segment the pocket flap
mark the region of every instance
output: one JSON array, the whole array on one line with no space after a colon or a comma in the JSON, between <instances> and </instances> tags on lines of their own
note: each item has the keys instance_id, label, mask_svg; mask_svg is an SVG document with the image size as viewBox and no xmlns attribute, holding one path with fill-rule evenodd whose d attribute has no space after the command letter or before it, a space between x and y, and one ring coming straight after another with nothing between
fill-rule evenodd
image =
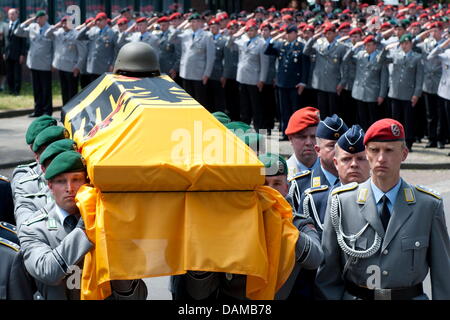
<instances>
[{"instance_id":1,"label":"pocket flap","mask_svg":"<svg viewBox=\"0 0 450 320\"><path fill-rule=\"evenodd\" d=\"M430 240L426 237L414 237L412 238L408 238L402 239L402 250L408 250L421 249L427 247L428 247L429 241Z\"/></svg>"}]
</instances>

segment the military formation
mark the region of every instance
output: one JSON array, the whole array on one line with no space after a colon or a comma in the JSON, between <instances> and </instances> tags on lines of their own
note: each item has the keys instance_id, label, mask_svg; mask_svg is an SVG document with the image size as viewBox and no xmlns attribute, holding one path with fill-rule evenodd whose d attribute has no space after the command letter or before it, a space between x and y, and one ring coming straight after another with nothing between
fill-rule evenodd
<instances>
[{"instance_id":1,"label":"military formation","mask_svg":"<svg viewBox=\"0 0 450 320\"><path fill-rule=\"evenodd\" d=\"M447 11L441 7L422 8L414 4L399 8L380 4L378 15L370 16L368 7L363 5L342 11L319 1L307 11L258 7L253 13L240 13L233 17L224 12L216 14L190 12L184 15L178 13L130 21L124 12L109 23L105 13L100 13L91 21L87 21L65 39L76 46L78 40L86 55L85 63L69 54L74 67L93 81L105 71L130 76L149 77L167 74L210 111L213 116L254 151L265 168L265 185L277 190L292 208L292 222L300 232L295 248L295 265L288 279L276 294L275 299L302 300L371 300L450 299L450 242L441 195L425 186L410 184L401 177L400 165L407 157L417 136L417 120L427 120L423 133L429 140L427 147L442 147L447 141L449 88L447 67L450 60ZM14 169L11 181L2 177L0 181L2 207L9 208L1 218L0 247L6 258L0 263L8 265L8 273L0 274L1 288L0 296L9 299L77 299L81 295L67 283L72 266L81 266L84 256L93 247L84 230L84 224L74 198L80 187L89 182L85 162L74 141L69 139L67 130L48 114L40 115L29 125L25 139L37 161ZM170 290L175 300L227 301L246 299L246 276L235 274L187 270L186 274L171 277ZM287 160L275 153L265 151L263 129L274 129L269 114L280 121L281 140L289 140L294 152ZM146 299L147 289L141 279L112 282L112 299ZM54 39L67 32L62 21L54 26L42 25L44 36ZM423 280L431 272L431 298L423 291ZM31 38L38 39L41 32L28 31L26 22L18 27ZM427 117L416 118L417 108L423 100Z\"/></svg>"}]
</instances>

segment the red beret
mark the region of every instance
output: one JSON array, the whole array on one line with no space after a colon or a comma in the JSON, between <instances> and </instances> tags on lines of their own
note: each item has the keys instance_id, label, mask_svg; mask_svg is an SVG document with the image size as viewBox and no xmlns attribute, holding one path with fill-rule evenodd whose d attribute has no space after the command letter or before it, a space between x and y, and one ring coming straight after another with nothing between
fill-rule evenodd
<instances>
[{"instance_id":1,"label":"red beret","mask_svg":"<svg viewBox=\"0 0 450 320\"><path fill-rule=\"evenodd\" d=\"M226 28L229 29L233 26L237 26L239 25L237 20L232 20L227 24Z\"/></svg>"},{"instance_id":2,"label":"red beret","mask_svg":"<svg viewBox=\"0 0 450 320\"><path fill-rule=\"evenodd\" d=\"M136 20L136 23L147 22L147 18L143 17L139 18Z\"/></svg>"},{"instance_id":3,"label":"red beret","mask_svg":"<svg viewBox=\"0 0 450 320\"><path fill-rule=\"evenodd\" d=\"M420 15L419 18L419 19L426 18L428 19L428 15L425 13L424 13Z\"/></svg>"},{"instance_id":4,"label":"red beret","mask_svg":"<svg viewBox=\"0 0 450 320\"><path fill-rule=\"evenodd\" d=\"M102 19L107 19L107 17L106 13L102 12L100 12L96 15L95 19L96 21Z\"/></svg>"},{"instance_id":5,"label":"red beret","mask_svg":"<svg viewBox=\"0 0 450 320\"><path fill-rule=\"evenodd\" d=\"M293 10L290 8L283 8L279 11L282 13L289 12Z\"/></svg>"},{"instance_id":6,"label":"red beret","mask_svg":"<svg viewBox=\"0 0 450 320\"><path fill-rule=\"evenodd\" d=\"M117 21L118 26L119 25L124 24L127 24L128 23L128 19L124 17L123 17L121 18Z\"/></svg>"},{"instance_id":7,"label":"red beret","mask_svg":"<svg viewBox=\"0 0 450 320\"><path fill-rule=\"evenodd\" d=\"M226 19L229 19L229 17L227 13L225 12L221 13L217 16L218 21Z\"/></svg>"},{"instance_id":8,"label":"red beret","mask_svg":"<svg viewBox=\"0 0 450 320\"><path fill-rule=\"evenodd\" d=\"M208 25L219 24L219 20L214 18L212 19L208 22Z\"/></svg>"},{"instance_id":9,"label":"red beret","mask_svg":"<svg viewBox=\"0 0 450 320\"><path fill-rule=\"evenodd\" d=\"M94 19L95 18L91 17L87 19L86 18L85 24L88 24L94 20Z\"/></svg>"},{"instance_id":10,"label":"red beret","mask_svg":"<svg viewBox=\"0 0 450 320\"><path fill-rule=\"evenodd\" d=\"M392 26L389 22L387 22L383 23L380 27L380 29L389 28L393 27Z\"/></svg>"},{"instance_id":11,"label":"red beret","mask_svg":"<svg viewBox=\"0 0 450 320\"><path fill-rule=\"evenodd\" d=\"M248 31L249 29L254 27L257 28L257 23L255 21L249 20L245 25L245 31Z\"/></svg>"},{"instance_id":12,"label":"red beret","mask_svg":"<svg viewBox=\"0 0 450 320\"><path fill-rule=\"evenodd\" d=\"M166 16L164 16L160 18L157 20L157 23L169 22L170 21L168 17Z\"/></svg>"},{"instance_id":13,"label":"red beret","mask_svg":"<svg viewBox=\"0 0 450 320\"><path fill-rule=\"evenodd\" d=\"M416 8L416 4L414 3L410 3L412 4L409 4L407 8Z\"/></svg>"},{"instance_id":14,"label":"red beret","mask_svg":"<svg viewBox=\"0 0 450 320\"><path fill-rule=\"evenodd\" d=\"M342 30L343 29L349 28L351 27L350 23L346 22L343 23L339 26L338 31Z\"/></svg>"},{"instance_id":15,"label":"red beret","mask_svg":"<svg viewBox=\"0 0 450 320\"><path fill-rule=\"evenodd\" d=\"M335 26L332 24L327 25L324 29L324 34L328 32L328 31L332 31L335 32L336 30Z\"/></svg>"},{"instance_id":16,"label":"red beret","mask_svg":"<svg viewBox=\"0 0 450 320\"><path fill-rule=\"evenodd\" d=\"M276 12L276 8L272 7L267 10L269 12Z\"/></svg>"},{"instance_id":17,"label":"red beret","mask_svg":"<svg viewBox=\"0 0 450 320\"><path fill-rule=\"evenodd\" d=\"M290 15L283 15L282 18L282 20L291 20L294 18Z\"/></svg>"},{"instance_id":18,"label":"red beret","mask_svg":"<svg viewBox=\"0 0 450 320\"><path fill-rule=\"evenodd\" d=\"M370 126L365 135L364 140L365 146L368 142L373 141L383 142L386 141L397 141L405 139L405 133L403 125L399 122L393 119L386 118L377 121Z\"/></svg>"},{"instance_id":19,"label":"red beret","mask_svg":"<svg viewBox=\"0 0 450 320\"><path fill-rule=\"evenodd\" d=\"M384 10L385 11L390 9L391 11L393 8L393 6L391 5L389 5L385 7Z\"/></svg>"},{"instance_id":20,"label":"red beret","mask_svg":"<svg viewBox=\"0 0 450 320\"><path fill-rule=\"evenodd\" d=\"M301 22L298 26L299 29L304 29L302 28L306 27L307 24L305 22Z\"/></svg>"},{"instance_id":21,"label":"red beret","mask_svg":"<svg viewBox=\"0 0 450 320\"><path fill-rule=\"evenodd\" d=\"M260 25L260 30L261 30L267 27L268 28L271 30L273 29L272 25L268 22L265 22Z\"/></svg>"},{"instance_id":22,"label":"red beret","mask_svg":"<svg viewBox=\"0 0 450 320\"><path fill-rule=\"evenodd\" d=\"M288 135L294 134L303 130L311 126L317 125L320 121L320 112L318 109L311 107L307 107L300 109L293 113L289 120L288 125L285 131L285 134Z\"/></svg>"},{"instance_id":23,"label":"red beret","mask_svg":"<svg viewBox=\"0 0 450 320\"><path fill-rule=\"evenodd\" d=\"M365 8L369 6L367 3L362 3L362 5L361 3L359 7L361 8Z\"/></svg>"},{"instance_id":24,"label":"red beret","mask_svg":"<svg viewBox=\"0 0 450 320\"><path fill-rule=\"evenodd\" d=\"M169 16L169 20L171 21L176 19L180 19L182 15L180 14L182 13L177 12L173 13L173 14Z\"/></svg>"},{"instance_id":25,"label":"red beret","mask_svg":"<svg viewBox=\"0 0 450 320\"><path fill-rule=\"evenodd\" d=\"M309 31L307 30L311 31L314 31L315 29L316 28L312 25L307 25L304 27L304 31Z\"/></svg>"},{"instance_id":26,"label":"red beret","mask_svg":"<svg viewBox=\"0 0 450 320\"><path fill-rule=\"evenodd\" d=\"M411 24L410 27L421 27L421 24L419 22L415 22Z\"/></svg>"},{"instance_id":27,"label":"red beret","mask_svg":"<svg viewBox=\"0 0 450 320\"><path fill-rule=\"evenodd\" d=\"M363 41L364 44L371 42L375 42L376 41L374 36L372 35L368 35L370 36L365 37Z\"/></svg>"},{"instance_id":28,"label":"red beret","mask_svg":"<svg viewBox=\"0 0 450 320\"><path fill-rule=\"evenodd\" d=\"M343 14L347 14L352 12L351 11L350 9L345 9L346 10L342 11Z\"/></svg>"},{"instance_id":29,"label":"red beret","mask_svg":"<svg viewBox=\"0 0 450 320\"><path fill-rule=\"evenodd\" d=\"M361 34L363 33L361 28L356 28L352 29L349 33L350 36L354 34L358 34L357 33Z\"/></svg>"}]
</instances>

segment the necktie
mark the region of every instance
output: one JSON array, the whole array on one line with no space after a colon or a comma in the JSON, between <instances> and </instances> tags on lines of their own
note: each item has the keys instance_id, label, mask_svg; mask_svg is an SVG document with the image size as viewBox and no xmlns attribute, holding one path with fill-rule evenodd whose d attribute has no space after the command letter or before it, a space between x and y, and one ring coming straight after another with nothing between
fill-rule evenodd
<instances>
[{"instance_id":1,"label":"necktie","mask_svg":"<svg viewBox=\"0 0 450 320\"><path fill-rule=\"evenodd\" d=\"M388 199L384 194L382 198L383 203L381 215L381 221L386 232L387 228L390 218L390 214L389 209L387 204L389 200Z\"/></svg>"},{"instance_id":2,"label":"necktie","mask_svg":"<svg viewBox=\"0 0 450 320\"><path fill-rule=\"evenodd\" d=\"M143 35L141 33L140 40L141 42L143 39Z\"/></svg>"},{"instance_id":3,"label":"necktie","mask_svg":"<svg viewBox=\"0 0 450 320\"><path fill-rule=\"evenodd\" d=\"M247 47L250 45L251 41L250 39L247 43Z\"/></svg>"},{"instance_id":4,"label":"necktie","mask_svg":"<svg viewBox=\"0 0 450 320\"><path fill-rule=\"evenodd\" d=\"M192 38L193 41L195 37L195 33L193 33Z\"/></svg>"},{"instance_id":5,"label":"necktie","mask_svg":"<svg viewBox=\"0 0 450 320\"><path fill-rule=\"evenodd\" d=\"M68 233L70 232L76 227L78 220L75 216L71 215L68 215L64 220L64 221L63 225L65 229Z\"/></svg>"}]
</instances>

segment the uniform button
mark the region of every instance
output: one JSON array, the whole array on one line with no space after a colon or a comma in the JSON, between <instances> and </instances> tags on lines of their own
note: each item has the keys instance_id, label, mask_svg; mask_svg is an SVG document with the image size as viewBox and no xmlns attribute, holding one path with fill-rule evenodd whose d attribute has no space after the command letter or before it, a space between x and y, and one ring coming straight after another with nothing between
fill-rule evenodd
<instances>
[{"instance_id":1,"label":"uniform button","mask_svg":"<svg viewBox=\"0 0 450 320\"><path fill-rule=\"evenodd\" d=\"M388 275L388 270L387 272L386 270L381 273L386 276Z\"/></svg>"},{"instance_id":2,"label":"uniform button","mask_svg":"<svg viewBox=\"0 0 450 320\"><path fill-rule=\"evenodd\" d=\"M418 240L416 243L415 241L415 246L418 247L420 246L420 242Z\"/></svg>"},{"instance_id":3,"label":"uniform button","mask_svg":"<svg viewBox=\"0 0 450 320\"><path fill-rule=\"evenodd\" d=\"M383 251L384 256L385 255L387 255L389 251L386 249Z\"/></svg>"}]
</instances>

